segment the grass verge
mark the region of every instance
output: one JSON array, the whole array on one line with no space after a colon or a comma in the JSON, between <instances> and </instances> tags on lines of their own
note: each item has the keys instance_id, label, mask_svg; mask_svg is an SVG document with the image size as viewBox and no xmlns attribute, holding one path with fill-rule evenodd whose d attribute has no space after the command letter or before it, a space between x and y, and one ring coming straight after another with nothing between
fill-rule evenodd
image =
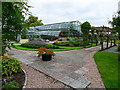
<instances>
[{"instance_id":1,"label":"grass verge","mask_svg":"<svg viewBox=\"0 0 120 90\"><path fill-rule=\"evenodd\" d=\"M98 51L94 56L94 58L100 73L103 80L104 84L106 87L106 88L110 89L108 88L118 88L118 63L119 63L120 66L120 62L118 62L118 57L119 54L117 53L106 52Z\"/></svg>"}]
</instances>

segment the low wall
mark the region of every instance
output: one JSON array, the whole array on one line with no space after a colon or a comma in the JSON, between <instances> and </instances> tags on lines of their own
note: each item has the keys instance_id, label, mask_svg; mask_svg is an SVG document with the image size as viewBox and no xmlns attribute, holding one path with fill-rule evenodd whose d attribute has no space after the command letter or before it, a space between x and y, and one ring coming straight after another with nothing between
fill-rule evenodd
<instances>
[{"instance_id":1,"label":"low wall","mask_svg":"<svg viewBox=\"0 0 120 90\"><path fill-rule=\"evenodd\" d=\"M21 38L20 43L24 43L28 42L28 39L22 39Z\"/></svg>"}]
</instances>

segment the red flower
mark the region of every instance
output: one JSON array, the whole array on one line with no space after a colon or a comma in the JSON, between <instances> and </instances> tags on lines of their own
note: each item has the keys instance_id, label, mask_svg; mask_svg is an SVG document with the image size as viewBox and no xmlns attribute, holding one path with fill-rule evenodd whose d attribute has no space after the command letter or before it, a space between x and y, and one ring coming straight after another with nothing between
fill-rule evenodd
<instances>
[{"instance_id":1,"label":"red flower","mask_svg":"<svg viewBox=\"0 0 120 90\"><path fill-rule=\"evenodd\" d=\"M37 52L38 56L41 56L43 54L50 54L54 56L55 56L55 54L52 49L47 49L43 47L42 47L38 49L38 54Z\"/></svg>"},{"instance_id":2,"label":"red flower","mask_svg":"<svg viewBox=\"0 0 120 90\"><path fill-rule=\"evenodd\" d=\"M39 39L34 39L34 41L37 41Z\"/></svg>"}]
</instances>

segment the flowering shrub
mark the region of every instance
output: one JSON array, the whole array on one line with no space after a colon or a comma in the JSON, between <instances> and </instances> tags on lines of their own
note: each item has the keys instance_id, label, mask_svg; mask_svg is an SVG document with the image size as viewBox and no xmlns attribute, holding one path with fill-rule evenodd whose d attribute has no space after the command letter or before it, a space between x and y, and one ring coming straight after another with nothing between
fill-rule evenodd
<instances>
[{"instance_id":1,"label":"flowering shrub","mask_svg":"<svg viewBox=\"0 0 120 90\"><path fill-rule=\"evenodd\" d=\"M48 54L46 55L52 54L50 55L55 56L55 54L52 49L47 49L43 47L42 47L38 49L38 54L37 52L38 56L39 57L43 55L41 54Z\"/></svg>"},{"instance_id":2,"label":"flowering shrub","mask_svg":"<svg viewBox=\"0 0 120 90\"><path fill-rule=\"evenodd\" d=\"M14 73L21 72L22 71L21 66L21 61L19 61L15 58L13 57L1 56L2 62L2 64L0 66L2 66L2 75L6 75L8 77L6 78L11 78L11 75Z\"/></svg>"},{"instance_id":3,"label":"flowering shrub","mask_svg":"<svg viewBox=\"0 0 120 90\"><path fill-rule=\"evenodd\" d=\"M48 49L52 48L53 49L59 49L59 47L58 46L50 45L47 44L43 42L39 41L28 41L30 42L21 44L22 47L31 48L37 49L41 47L44 47Z\"/></svg>"},{"instance_id":4,"label":"flowering shrub","mask_svg":"<svg viewBox=\"0 0 120 90\"><path fill-rule=\"evenodd\" d=\"M34 41L37 41L39 39L34 39Z\"/></svg>"}]
</instances>

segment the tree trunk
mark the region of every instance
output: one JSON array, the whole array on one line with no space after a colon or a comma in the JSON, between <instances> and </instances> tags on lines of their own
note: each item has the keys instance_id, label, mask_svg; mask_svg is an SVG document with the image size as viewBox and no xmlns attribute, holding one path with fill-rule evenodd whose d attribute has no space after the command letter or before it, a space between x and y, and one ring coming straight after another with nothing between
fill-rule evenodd
<instances>
[{"instance_id":1,"label":"tree trunk","mask_svg":"<svg viewBox=\"0 0 120 90\"><path fill-rule=\"evenodd\" d=\"M83 47L86 48L85 42L84 41Z\"/></svg>"},{"instance_id":2,"label":"tree trunk","mask_svg":"<svg viewBox=\"0 0 120 90\"><path fill-rule=\"evenodd\" d=\"M83 48L85 48L85 37L83 35Z\"/></svg>"},{"instance_id":3,"label":"tree trunk","mask_svg":"<svg viewBox=\"0 0 120 90\"><path fill-rule=\"evenodd\" d=\"M96 47L98 44L98 42L97 35L95 35Z\"/></svg>"},{"instance_id":4,"label":"tree trunk","mask_svg":"<svg viewBox=\"0 0 120 90\"><path fill-rule=\"evenodd\" d=\"M91 43L91 48L93 45L93 36L91 35L90 39Z\"/></svg>"},{"instance_id":5,"label":"tree trunk","mask_svg":"<svg viewBox=\"0 0 120 90\"><path fill-rule=\"evenodd\" d=\"M91 48L93 46L93 42L91 42Z\"/></svg>"},{"instance_id":6,"label":"tree trunk","mask_svg":"<svg viewBox=\"0 0 120 90\"><path fill-rule=\"evenodd\" d=\"M116 40L114 38L114 46L116 46Z\"/></svg>"},{"instance_id":7,"label":"tree trunk","mask_svg":"<svg viewBox=\"0 0 120 90\"><path fill-rule=\"evenodd\" d=\"M93 45L93 40L91 36L91 48Z\"/></svg>"},{"instance_id":8,"label":"tree trunk","mask_svg":"<svg viewBox=\"0 0 120 90\"><path fill-rule=\"evenodd\" d=\"M103 50L103 41L99 42L101 43L101 50Z\"/></svg>"},{"instance_id":9,"label":"tree trunk","mask_svg":"<svg viewBox=\"0 0 120 90\"><path fill-rule=\"evenodd\" d=\"M96 39L96 46L98 46L98 41Z\"/></svg>"},{"instance_id":10,"label":"tree trunk","mask_svg":"<svg viewBox=\"0 0 120 90\"><path fill-rule=\"evenodd\" d=\"M111 40L111 48L112 46L112 38Z\"/></svg>"},{"instance_id":11,"label":"tree trunk","mask_svg":"<svg viewBox=\"0 0 120 90\"><path fill-rule=\"evenodd\" d=\"M107 37L107 50L108 48L108 42L109 44L108 40L109 41Z\"/></svg>"}]
</instances>

